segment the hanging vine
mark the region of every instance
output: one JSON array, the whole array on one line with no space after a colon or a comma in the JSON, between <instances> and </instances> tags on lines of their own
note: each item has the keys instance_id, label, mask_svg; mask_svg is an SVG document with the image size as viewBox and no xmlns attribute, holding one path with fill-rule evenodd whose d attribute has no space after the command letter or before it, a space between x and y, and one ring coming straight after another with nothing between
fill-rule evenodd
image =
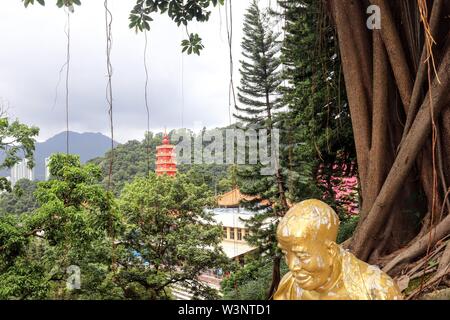
<instances>
[{"instance_id":1,"label":"hanging vine","mask_svg":"<svg viewBox=\"0 0 450 320\"><path fill-rule=\"evenodd\" d=\"M111 142L110 159L109 168L108 185L108 189L111 189L112 179L112 175L114 156L114 136L113 113L113 99L112 78L113 70L111 61L112 39L112 23L113 17L111 12L108 7L108 0L104 0L105 16L106 38L106 46L107 68L107 75L106 98L108 106L108 110L110 130Z\"/></svg>"},{"instance_id":2,"label":"hanging vine","mask_svg":"<svg viewBox=\"0 0 450 320\"><path fill-rule=\"evenodd\" d=\"M429 262L431 250L434 243L436 232L435 220L438 203L437 204L438 185L438 181L436 165L437 131L437 127L435 119L433 104L432 85L432 79L431 71L432 67L438 83L440 81L436 67L433 52L433 47L436 43L434 39L428 19L428 9L426 1L422 0L417 0L418 7L420 18L422 22L425 33L425 41L426 59L423 63L427 63L427 72L430 108L430 112L432 132L431 136L432 138L432 185L431 221L430 223L431 231L429 234L425 258L427 263ZM425 282L425 270L424 268L420 286L419 293L421 293L424 288ZM444 208L445 200L442 206Z\"/></svg>"},{"instance_id":3,"label":"hanging vine","mask_svg":"<svg viewBox=\"0 0 450 320\"><path fill-rule=\"evenodd\" d=\"M228 44L229 48L229 61L230 67L229 71L230 75L229 88L228 98L229 98L228 104L229 122L230 126L232 124L231 109L231 100L232 98L235 106L237 105L234 87L233 78L233 66L232 43L233 30L232 5L232 1L228 0L228 8L226 4L225 6L226 24Z\"/></svg>"},{"instance_id":4,"label":"hanging vine","mask_svg":"<svg viewBox=\"0 0 450 320\"><path fill-rule=\"evenodd\" d=\"M108 191L111 191L112 185L112 175L114 159L114 134L113 111L113 99L112 78L113 70L111 61L112 39L112 25L113 17L111 12L108 7L108 0L104 0L105 16L106 42L106 52L107 74L106 98L108 105L108 110L110 129L111 141L110 160L109 164L108 185ZM115 234L114 229L112 208L110 208L109 219L109 231L111 238L111 247L112 263L111 268L114 272L116 263L115 250ZM111 192L107 193L112 196Z\"/></svg>"},{"instance_id":5,"label":"hanging vine","mask_svg":"<svg viewBox=\"0 0 450 320\"><path fill-rule=\"evenodd\" d=\"M66 55L67 53L66 60L66 82L65 80L66 88L66 95L65 99L66 109L66 153L69 154L69 149L70 151L69 144L69 86L70 64L70 43L71 45L70 38L70 10L67 10L67 34L66 32L67 38L67 50Z\"/></svg>"},{"instance_id":6,"label":"hanging vine","mask_svg":"<svg viewBox=\"0 0 450 320\"><path fill-rule=\"evenodd\" d=\"M144 57L145 83L145 93L144 91L145 104L147 119L147 124L146 122L147 127L146 136L146 144L147 166L147 174L149 174L151 169L150 168L150 160L151 156L150 151L151 151L150 138L150 109L148 99L148 89L149 75L147 61L148 39L147 35L147 31L145 29L144 34L144 38L145 42L144 47Z\"/></svg>"},{"instance_id":7,"label":"hanging vine","mask_svg":"<svg viewBox=\"0 0 450 320\"><path fill-rule=\"evenodd\" d=\"M66 136L66 152L68 155L70 150L69 143L69 86L70 64L70 51L71 47L70 24L70 13L74 11L66 7L66 23L64 27L64 31L67 40L66 45L66 60L59 70L59 75L57 83L55 89L55 95L54 102L52 108L52 112L56 106L58 98L58 90L61 80L64 69L66 69L65 76L65 114Z\"/></svg>"},{"instance_id":8,"label":"hanging vine","mask_svg":"<svg viewBox=\"0 0 450 320\"><path fill-rule=\"evenodd\" d=\"M181 128L184 128L184 55L182 51L181 56Z\"/></svg>"}]
</instances>

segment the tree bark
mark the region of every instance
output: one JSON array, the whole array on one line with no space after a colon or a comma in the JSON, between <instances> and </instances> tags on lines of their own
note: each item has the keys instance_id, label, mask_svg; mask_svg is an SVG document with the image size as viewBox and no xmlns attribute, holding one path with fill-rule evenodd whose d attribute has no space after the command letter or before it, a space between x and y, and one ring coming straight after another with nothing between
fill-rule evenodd
<instances>
[{"instance_id":1,"label":"tree bark","mask_svg":"<svg viewBox=\"0 0 450 320\"><path fill-rule=\"evenodd\" d=\"M416 257L426 252L427 248L432 246L438 241L450 233L450 215L446 215L448 216L438 224L436 228L432 228L429 232L416 241L414 241L412 245L393 258L383 269L383 271L388 272L392 270L396 266L403 262L407 262Z\"/></svg>"},{"instance_id":2,"label":"tree bark","mask_svg":"<svg viewBox=\"0 0 450 320\"><path fill-rule=\"evenodd\" d=\"M367 185L360 218L362 220L369 211L373 204L387 174L389 166L393 163L389 163L391 157L389 149L385 147L389 144L388 125L389 113L388 62L385 48L379 32L373 32L373 47L374 52L373 75L374 79L373 84L373 88L372 129L372 137L368 167L368 181L371 181Z\"/></svg>"},{"instance_id":3,"label":"tree bark","mask_svg":"<svg viewBox=\"0 0 450 320\"><path fill-rule=\"evenodd\" d=\"M267 299L270 300L272 299L274 295L278 288L279 283L281 279L280 271L281 257L277 255L274 258L273 263L272 278L272 282L267 295Z\"/></svg>"},{"instance_id":4,"label":"tree bark","mask_svg":"<svg viewBox=\"0 0 450 320\"><path fill-rule=\"evenodd\" d=\"M431 131L431 108L429 95L428 93L417 115L409 133L407 135L382 188L375 202L364 223L360 224L355 234L352 248L355 254L361 259L366 260L374 248L374 244L377 239L378 232L389 213L389 209L394 201L414 163L418 154ZM448 93L448 88L444 85L439 84L435 78L432 85L433 117L437 117L442 109L450 104L450 96ZM450 83L450 74L448 71L450 67L450 51L449 40L446 44L445 56L439 68L439 77L444 84Z\"/></svg>"},{"instance_id":5,"label":"tree bark","mask_svg":"<svg viewBox=\"0 0 450 320\"><path fill-rule=\"evenodd\" d=\"M371 137L370 130L371 125L369 116L371 109L372 94L371 89L372 84L371 80L372 68L369 61L371 61L371 51L366 32L366 27L361 6L358 1L344 0L331 0L331 6L336 24L339 41L339 46L342 59L346 90L348 97L356 148L361 192L364 197L366 185L368 160Z\"/></svg>"},{"instance_id":6,"label":"tree bark","mask_svg":"<svg viewBox=\"0 0 450 320\"><path fill-rule=\"evenodd\" d=\"M441 135L442 155L443 161L444 173L448 187L450 184L450 107L447 107L442 113L441 123L440 128L441 126Z\"/></svg>"},{"instance_id":7,"label":"tree bark","mask_svg":"<svg viewBox=\"0 0 450 320\"><path fill-rule=\"evenodd\" d=\"M420 106L420 101L423 91L423 87L426 82L427 76L427 66L426 62L427 54L427 50L424 45L421 56L419 67L414 84L414 85L410 102L410 107L407 113L406 123L404 128L402 141L405 138L410 128ZM440 17L441 17L443 6L443 0L436 0L434 3L430 19L430 24L431 32L434 36L437 32Z\"/></svg>"},{"instance_id":8,"label":"tree bark","mask_svg":"<svg viewBox=\"0 0 450 320\"><path fill-rule=\"evenodd\" d=\"M381 15L381 33L389 58L403 105L406 111L408 110L410 103L411 95L413 88L411 73L408 66L405 53L396 27L394 21L389 3L385 0L371 0L371 3L380 7Z\"/></svg>"},{"instance_id":9,"label":"tree bark","mask_svg":"<svg viewBox=\"0 0 450 320\"><path fill-rule=\"evenodd\" d=\"M438 272L440 272L444 270L446 271L447 270L450 268L450 241L448 241L446 247L442 256L439 263L438 268Z\"/></svg>"},{"instance_id":10,"label":"tree bark","mask_svg":"<svg viewBox=\"0 0 450 320\"><path fill-rule=\"evenodd\" d=\"M448 91L450 83L450 20L444 18L450 14L450 3L444 0L412 1L403 0L396 2L385 0L326 0L336 27L347 94L352 121L358 164L362 209L359 223L349 247L359 258L365 260L386 255L391 258L404 251L415 252L433 227L440 226L449 217L445 214L437 215L450 205L442 206L446 189L450 184L450 95ZM430 31L435 42L432 48L434 61L437 68L438 78L434 72L425 42L428 36L426 21L420 21L419 7L424 4L432 8L428 18ZM381 30L369 31L365 25L365 9L369 2L381 8ZM436 131L439 139L434 143L431 138L432 129ZM367 41L372 35L373 43ZM407 249L398 250L408 244Z\"/></svg>"}]
</instances>

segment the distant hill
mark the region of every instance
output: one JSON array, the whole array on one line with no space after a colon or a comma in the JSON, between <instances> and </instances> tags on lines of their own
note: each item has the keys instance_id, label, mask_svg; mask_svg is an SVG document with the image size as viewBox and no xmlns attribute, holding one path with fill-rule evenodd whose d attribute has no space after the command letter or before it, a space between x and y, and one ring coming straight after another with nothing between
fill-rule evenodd
<instances>
[{"instance_id":1,"label":"distant hill","mask_svg":"<svg viewBox=\"0 0 450 320\"><path fill-rule=\"evenodd\" d=\"M163 135L161 132L155 134L150 131L148 140L131 140L115 148L112 172L111 186L114 193L118 195L121 191L126 183L131 182L136 176L145 176L149 170L154 173L156 156L155 152L157 146L161 144ZM180 173L188 173L191 179L197 185L204 183L210 187L212 192L216 191L221 192L224 186L220 181L227 176L228 165L204 164L188 165L190 164L178 164L177 168ZM102 169L104 176L103 184L108 186L109 176L110 156L108 151L104 156L98 157L88 162L99 165ZM149 146L149 155L147 149L147 143ZM149 167L147 162L148 158L150 160ZM173 131L168 134L173 134Z\"/></svg>"},{"instance_id":2,"label":"distant hill","mask_svg":"<svg viewBox=\"0 0 450 320\"><path fill-rule=\"evenodd\" d=\"M85 133L69 132L69 139L70 153L79 155L82 162L84 163L91 159L104 155L111 148L111 142L110 138L100 133ZM44 180L45 176L45 158L50 156L51 154L61 152L66 152L66 132L62 132L41 143L36 143L35 157L36 164L35 169L35 179L40 180ZM0 175L5 176L10 176L10 170L0 170ZM116 141L114 145L119 145ZM1 158L4 154L0 154Z\"/></svg>"}]
</instances>

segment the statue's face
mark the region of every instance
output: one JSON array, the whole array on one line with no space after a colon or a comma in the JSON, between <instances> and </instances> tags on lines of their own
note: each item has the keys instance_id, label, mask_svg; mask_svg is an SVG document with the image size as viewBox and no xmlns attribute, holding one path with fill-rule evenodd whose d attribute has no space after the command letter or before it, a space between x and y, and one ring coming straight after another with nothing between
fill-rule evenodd
<instances>
[{"instance_id":1,"label":"statue's face","mask_svg":"<svg viewBox=\"0 0 450 320\"><path fill-rule=\"evenodd\" d=\"M305 290L313 291L319 289L330 281L330 277L333 269L333 256L331 253L330 246L322 241L291 237L287 239L279 239L279 246L285 256L287 264L297 284Z\"/></svg>"}]
</instances>

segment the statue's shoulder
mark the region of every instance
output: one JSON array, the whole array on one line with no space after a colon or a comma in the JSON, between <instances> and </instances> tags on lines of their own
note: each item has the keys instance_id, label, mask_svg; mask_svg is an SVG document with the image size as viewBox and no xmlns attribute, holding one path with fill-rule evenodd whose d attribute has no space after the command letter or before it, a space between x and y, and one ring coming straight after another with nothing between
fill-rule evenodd
<instances>
[{"instance_id":1,"label":"statue's shoulder","mask_svg":"<svg viewBox=\"0 0 450 320\"><path fill-rule=\"evenodd\" d=\"M378 266L372 265L360 260L346 250L342 249L341 254L343 257L343 274L345 279L345 283L348 291L353 294L355 299L362 300L381 300L402 299L402 296L396 284L391 277L381 270Z\"/></svg>"},{"instance_id":2,"label":"statue's shoulder","mask_svg":"<svg viewBox=\"0 0 450 320\"><path fill-rule=\"evenodd\" d=\"M347 250L340 247L340 252L342 264L342 269L341 271L346 293L351 300L370 300L370 296L367 295L367 291L363 279L363 275L361 271L361 261L357 259L354 255Z\"/></svg>"},{"instance_id":3,"label":"statue's shoulder","mask_svg":"<svg viewBox=\"0 0 450 320\"><path fill-rule=\"evenodd\" d=\"M365 274L365 278L366 286L370 294L372 300L385 300L402 299L401 293L393 279L388 275L384 272L377 266L366 264Z\"/></svg>"}]
</instances>

